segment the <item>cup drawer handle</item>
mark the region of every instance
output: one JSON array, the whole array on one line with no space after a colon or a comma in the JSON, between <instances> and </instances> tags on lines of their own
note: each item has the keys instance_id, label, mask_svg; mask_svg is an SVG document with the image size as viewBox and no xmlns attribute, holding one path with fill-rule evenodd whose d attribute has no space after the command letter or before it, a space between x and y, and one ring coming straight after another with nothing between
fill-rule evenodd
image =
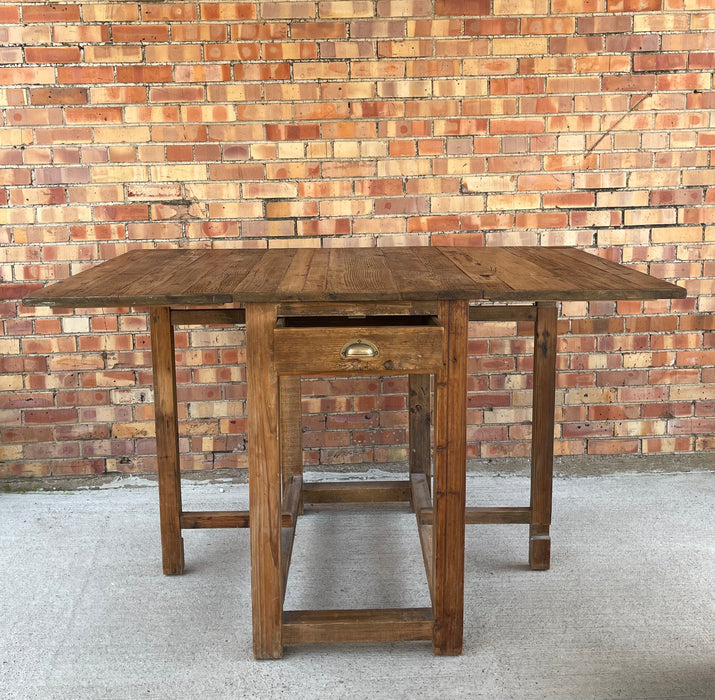
<instances>
[{"instance_id":1,"label":"cup drawer handle","mask_svg":"<svg viewBox=\"0 0 715 700\"><path fill-rule=\"evenodd\" d=\"M348 342L343 347L340 353L340 356L345 359L356 359L373 358L379 356L379 349L375 344L369 341L360 339L356 339Z\"/></svg>"}]
</instances>

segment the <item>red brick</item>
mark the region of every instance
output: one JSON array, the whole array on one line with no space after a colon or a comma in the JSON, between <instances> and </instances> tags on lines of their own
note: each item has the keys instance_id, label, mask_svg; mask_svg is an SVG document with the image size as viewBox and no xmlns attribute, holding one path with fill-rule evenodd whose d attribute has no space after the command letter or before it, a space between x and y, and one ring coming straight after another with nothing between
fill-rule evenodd
<instances>
[{"instance_id":1,"label":"red brick","mask_svg":"<svg viewBox=\"0 0 715 700\"><path fill-rule=\"evenodd\" d=\"M114 25L112 35L113 42L118 44L129 43L165 42L169 40L169 27L166 25L160 25L153 24L149 25Z\"/></svg>"},{"instance_id":2,"label":"red brick","mask_svg":"<svg viewBox=\"0 0 715 700\"><path fill-rule=\"evenodd\" d=\"M646 12L659 11L663 9L663 0L607 0L607 12Z\"/></svg>"},{"instance_id":3,"label":"red brick","mask_svg":"<svg viewBox=\"0 0 715 700\"><path fill-rule=\"evenodd\" d=\"M577 17L577 30L579 34L596 34L600 35L604 34L613 33L620 34L632 32L632 25L631 18L627 16L623 16L613 15L614 16Z\"/></svg>"},{"instance_id":4,"label":"red brick","mask_svg":"<svg viewBox=\"0 0 715 700\"><path fill-rule=\"evenodd\" d=\"M653 72L683 70L687 68L688 60L688 55L684 53L678 54L638 54L633 57L633 69L636 71L646 71Z\"/></svg>"},{"instance_id":5,"label":"red brick","mask_svg":"<svg viewBox=\"0 0 715 700\"><path fill-rule=\"evenodd\" d=\"M692 52L688 56L688 65L691 70L711 70L713 65L715 65L715 52L701 53Z\"/></svg>"},{"instance_id":6,"label":"red brick","mask_svg":"<svg viewBox=\"0 0 715 700\"><path fill-rule=\"evenodd\" d=\"M56 409L32 410L24 410L24 422L27 424L51 425L57 423L76 423L78 420L78 411L73 408L58 408Z\"/></svg>"},{"instance_id":7,"label":"red brick","mask_svg":"<svg viewBox=\"0 0 715 700\"><path fill-rule=\"evenodd\" d=\"M656 52L661 50L658 34L647 34L643 35L635 34L620 34L618 35L610 35L606 37L605 51L612 53ZM662 50L669 50L664 48Z\"/></svg>"},{"instance_id":8,"label":"red brick","mask_svg":"<svg viewBox=\"0 0 715 700\"><path fill-rule=\"evenodd\" d=\"M606 92L620 91L635 92L652 92L655 88L655 76L645 75L629 75L625 76L613 75L605 75L603 78L603 90Z\"/></svg>"},{"instance_id":9,"label":"red brick","mask_svg":"<svg viewBox=\"0 0 715 700\"><path fill-rule=\"evenodd\" d=\"M490 13L490 4L489 0L435 0L435 14L438 16L468 16L483 15L488 16Z\"/></svg>"}]
</instances>

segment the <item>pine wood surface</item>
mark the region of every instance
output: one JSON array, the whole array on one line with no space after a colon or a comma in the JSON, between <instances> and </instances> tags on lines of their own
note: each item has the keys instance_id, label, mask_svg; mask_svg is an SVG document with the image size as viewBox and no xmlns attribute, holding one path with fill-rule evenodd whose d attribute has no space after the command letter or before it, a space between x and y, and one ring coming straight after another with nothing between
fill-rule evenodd
<instances>
[{"instance_id":1,"label":"pine wood surface","mask_svg":"<svg viewBox=\"0 0 715 700\"><path fill-rule=\"evenodd\" d=\"M679 298L687 294L682 288L577 249L557 247L511 247L489 248L465 247L391 247L382 248L300 249L228 249L194 250L180 249L134 250L36 292L25 300L26 305L47 305L73 308L172 305L214 305L259 302L356 302L374 300L389 302L466 298L496 300L569 300Z\"/></svg>"},{"instance_id":2,"label":"pine wood surface","mask_svg":"<svg viewBox=\"0 0 715 700\"><path fill-rule=\"evenodd\" d=\"M411 247L358 249L195 250L135 250L35 293L25 303L61 307L150 307L164 573L180 574L184 567L182 528L250 526L254 656L261 659L281 658L284 644L324 641L381 641L432 639L435 654L457 655L462 651L465 523L529 523L531 568L546 569L550 564L551 479L553 451L557 300L684 298L686 290L581 251L567 248L463 248ZM411 501L415 512L432 602L431 609L314 611L282 611L296 525L304 503ZM182 512L181 502L173 325L205 322L246 324L249 454L249 511ZM531 503L527 508L465 508L467 322L503 318L535 322ZM391 373L410 373L410 481L373 484L303 484L300 427L300 375L316 373ZM357 339L371 342L378 356L344 359L340 354ZM509 308L469 307L469 300L518 302ZM430 426L434 412L434 480L430 494ZM171 309L175 306L215 306L241 303L246 309ZM431 406L430 374L434 374L434 402ZM365 315L358 323L344 316Z\"/></svg>"}]
</instances>

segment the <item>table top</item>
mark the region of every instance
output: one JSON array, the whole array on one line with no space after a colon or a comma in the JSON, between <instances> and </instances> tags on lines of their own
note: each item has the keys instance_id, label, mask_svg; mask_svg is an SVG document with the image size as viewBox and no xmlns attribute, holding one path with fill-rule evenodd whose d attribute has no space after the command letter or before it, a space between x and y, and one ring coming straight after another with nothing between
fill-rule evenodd
<instances>
[{"instance_id":1,"label":"table top","mask_svg":"<svg viewBox=\"0 0 715 700\"><path fill-rule=\"evenodd\" d=\"M380 247L376 248L214 249L168 249L134 250L37 291L23 301L28 306L45 305L66 308L241 304L245 303L415 301L458 299L501 301L550 301L685 298L685 289L577 249L564 247Z\"/></svg>"}]
</instances>

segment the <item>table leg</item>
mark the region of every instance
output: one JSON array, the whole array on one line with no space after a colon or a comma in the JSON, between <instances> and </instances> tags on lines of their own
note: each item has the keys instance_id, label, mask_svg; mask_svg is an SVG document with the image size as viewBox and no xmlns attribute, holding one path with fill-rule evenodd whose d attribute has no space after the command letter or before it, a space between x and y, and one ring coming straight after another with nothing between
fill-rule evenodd
<instances>
[{"instance_id":1,"label":"table leg","mask_svg":"<svg viewBox=\"0 0 715 700\"><path fill-rule=\"evenodd\" d=\"M184 569L184 554L180 520L182 507L181 500L180 463L178 429L174 334L168 307L152 307L150 315L150 326L154 387L154 402L157 455L163 574L182 574Z\"/></svg>"},{"instance_id":2,"label":"table leg","mask_svg":"<svg viewBox=\"0 0 715 700\"><path fill-rule=\"evenodd\" d=\"M433 493L433 598L434 620L433 648L436 655L457 655L461 653L463 640L464 563L466 483L466 385L468 301L439 301L439 320L445 331L445 367L437 373L435 391L435 456Z\"/></svg>"},{"instance_id":3,"label":"table leg","mask_svg":"<svg viewBox=\"0 0 715 700\"><path fill-rule=\"evenodd\" d=\"M295 478L303 477L301 401L301 376L285 375L279 378L280 406L280 452L282 483L282 490L284 499ZM302 497L298 506L298 513L303 514Z\"/></svg>"},{"instance_id":4,"label":"table leg","mask_svg":"<svg viewBox=\"0 0 715 700\"><path fill-rule=\"evenodd\" d=\"M430 487L431 478L430 433L431 422L430 407L431 394L430 389L431 374L409 374L408 400L409 422L409 475L424 474L427 478L427 483Z\"/></svg>"},{"instance_id":5,"label":"table leg","mask_svg":"<svg viewBox=\"0 0 715 700\"><path fill-rule=\"evenodd\" d=\"M555 303L539 302L537 306L534 349L532 436L531 467L531 513L529 559L531 569L544 570L550 568L550 528L552 505L555 391L557 338L557 307Z\"/></svg>"},{"instance_id":6,"label":"table leg","mask_svg":"<svg viewBox=\"0 0 715 700\"><path fill-rule=\"evenodd\" d=\"M256 659L280 658L283 652L282 633L282 602L281 505L281 476L279 438L279 391L273 356L273 335L277 314L275 304L254 303L246 306L247 392L249 489L253 650Z\"/></svg>"}]
</instances>

